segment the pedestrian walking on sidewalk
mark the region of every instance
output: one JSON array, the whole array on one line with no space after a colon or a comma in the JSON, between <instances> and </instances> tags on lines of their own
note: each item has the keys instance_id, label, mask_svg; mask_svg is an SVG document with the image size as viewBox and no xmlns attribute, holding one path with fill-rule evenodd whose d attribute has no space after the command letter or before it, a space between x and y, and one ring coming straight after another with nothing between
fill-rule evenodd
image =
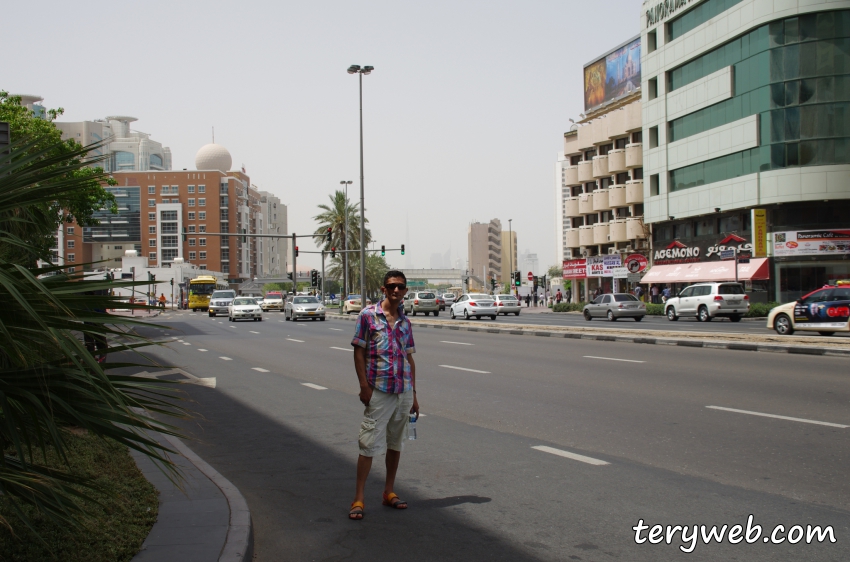
<instances>
[{"instance_id":1,"label":"pedestrian walking on sidewalk","mask_svg":"<svg viewBox=\"0 0 850 562\"><path fill-rule=\"evenodd\" d=\"M530 305L531 299L530 294L528 294L525 297L525 301L527 309Z\"/></svg>"},{"instance_id":2,"label":"pedestrian walking on sidewalk","mask_svg":"<svg viewBox=\"0 0 850 562\"><path fill-rule=\"evenodd\" d=\"M559 289L555 297L556 304L560 304L562 300L563 296L560 289Z\"/></svg>"},{"instance_id":3,"label":"pedestrian walking on sidewalk","mask_svg":"<svg viewBox=\"0 0 850 562\"><path fill-rule=\"evenodd\" d=\"M383 505L398 509L407 509L407 503L394 494L394 483L404 441L407 437L410 414L419 415L419 406L416 396L416 368L412 355L415 351L411 324L404 312L402 301L407 291L406 278L402 271L392 270L384 275L382 291L385 297L376 304L365 307L358 316L353 340L355 368L360 388L359 397L365 408L359 435L359 455L357 464L355 497L350 509L349 518L355 520L363 519L365 507L365 486L372 464L372 458L386 452L386 479L383 494Z\"/></svg>"}]
</instances>

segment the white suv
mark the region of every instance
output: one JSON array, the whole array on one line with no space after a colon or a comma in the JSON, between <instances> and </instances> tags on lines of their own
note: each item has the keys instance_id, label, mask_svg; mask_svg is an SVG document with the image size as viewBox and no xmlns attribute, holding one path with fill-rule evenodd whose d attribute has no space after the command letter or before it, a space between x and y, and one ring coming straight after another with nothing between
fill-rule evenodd
<instances>
[{"instance_id":1,"label":"white suv","mask_svg":"<svg viewBox=\"0 0 850 562\"><path fill-rule=\"evenodd\" d=\"M741 284L732 282L720 283L702 283L690 286L681 291L676 297L668 298L664 305L667 318L671 321L676 321L680 316L695 317L702 322L708 322L717 317L727 317L733 322L738 322L749 310L749 298Z\"/></svg>"}]
</instances>

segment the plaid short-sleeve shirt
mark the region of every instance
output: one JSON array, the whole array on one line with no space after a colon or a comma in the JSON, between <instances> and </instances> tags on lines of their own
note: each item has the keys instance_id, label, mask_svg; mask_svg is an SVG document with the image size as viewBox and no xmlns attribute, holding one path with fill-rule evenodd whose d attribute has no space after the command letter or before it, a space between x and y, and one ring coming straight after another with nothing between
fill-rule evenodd
<instances>
[{"instance_id":1,"label":"plaid short-sleeve shirt","mask_svg":"<svg viewBox=\"0 0 850 562\"><path fill-rule=\"evenodd\" d=\"M368 384L378 390L389 393L400 394L412 388L410 365L406 359L408 355L415 352L411 323L404 313L403 306L399 306L397 319L394 326L390 327L382 308L382 300L374 305L367 306L358 316L352 345L366 349L366 374Z\"/></svg>"}]
</instances>

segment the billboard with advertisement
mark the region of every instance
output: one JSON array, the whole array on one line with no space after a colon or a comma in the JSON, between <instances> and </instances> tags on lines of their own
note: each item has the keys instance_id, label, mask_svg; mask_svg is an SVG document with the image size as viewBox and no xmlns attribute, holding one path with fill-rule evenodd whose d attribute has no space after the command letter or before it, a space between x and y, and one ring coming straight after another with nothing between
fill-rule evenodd
<instances>
[{"instance_id":1,"label":"billboard with advertisement","mask_svg":"<svg viewBox=\"0 0 850 562\"><path fill-rule=\"evenodd\" d=\"M580 279L586 278L586 259L576 259L572 260L563 260L563 278Z\"/></svg>"},{"instance_id":2,"label":"billboard with advertisement","mask_svg":"<svg viewBox=\"0 0 850 562\"><path fill-rule=\"evenodd\" d=\"M641 42L639 37L625 44L599 59L590 63L584 67L584 82L585 112L601 105L629 94L640 88L641 76Z\"/></svg>"},{"instance_id":3,"label":"billboard with advertisement","mask_svg":"<svg viewBox=\"0 0 850 562\"><path fill-rule=\"evenodd\" d=\"M767 230L766 209L752 209L752 222L753 256L759 258L767 256Z\"/></svg>"},{"instance_id":4,"label":"billboard with advertisement","mask_svg":"<svg viewBox=\"0 0 850 562\"><path fill-rule=\"evenodd\" d=\"M613 277L615 268L622 267L622 261L619 253L614 255L604 255L587 257L587 277Z\"/></svg>"},{"instance_id":5,"label":"billboard with advertisement","mask_svg":"<svg viewBox=\"0 0 850 562\"><path fill-rule=\"evenodd\" d=\"M802 231L776 232L772 234L773 248L773 255L777 257L812 256L845 256L850 255L850 229L831 229L829 230Z\"/></svg>"}]
</instances>

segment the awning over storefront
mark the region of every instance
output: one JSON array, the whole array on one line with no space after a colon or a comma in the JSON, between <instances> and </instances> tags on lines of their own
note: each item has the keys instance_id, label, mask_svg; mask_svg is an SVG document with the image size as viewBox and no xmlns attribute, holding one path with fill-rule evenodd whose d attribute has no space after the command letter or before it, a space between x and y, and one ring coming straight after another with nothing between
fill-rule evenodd
<instances>
[{"instance_id":1,"label":"awning over storefront","mask_svg":"<svg viewBox=\"0 0 850 562\"><path fill-rule=\"evenodd\" d=\"M735 272L735 261L717 261L670 265L653 265L647 274L640 280L642 284L651 284L690 283L720 281L734 281L736 277ZM739 281L752 280L769 280L769 267L767 258L754 258L748 263L738 264L738 277Z\"/></svg>"}]
</instances>

